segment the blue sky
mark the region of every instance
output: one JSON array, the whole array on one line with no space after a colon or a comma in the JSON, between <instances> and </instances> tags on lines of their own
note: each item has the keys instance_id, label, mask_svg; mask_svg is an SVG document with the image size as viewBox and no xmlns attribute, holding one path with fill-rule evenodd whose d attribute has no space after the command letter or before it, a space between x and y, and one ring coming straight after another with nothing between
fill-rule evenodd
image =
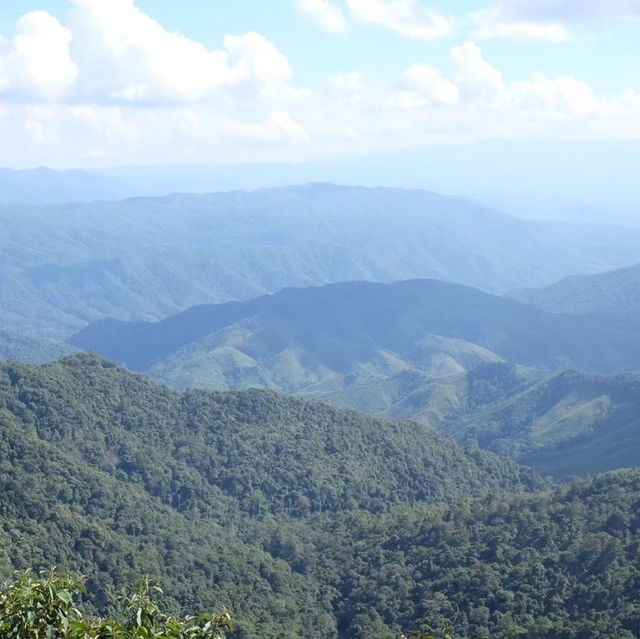
<instances>
[{"instance_id":1,"label":"blue sky","mask_svg":"<svg viewBox=\"0 0 640 639\"><path fill-rule=\"evenodd\" d=\"M304 160L348 154L487 140L584 139L624 139L640 137L640 0L247 0L4 0L0 8L0 151L7 159L0 164L82 166L166 162Z\"/></svg>"}]
</instances>

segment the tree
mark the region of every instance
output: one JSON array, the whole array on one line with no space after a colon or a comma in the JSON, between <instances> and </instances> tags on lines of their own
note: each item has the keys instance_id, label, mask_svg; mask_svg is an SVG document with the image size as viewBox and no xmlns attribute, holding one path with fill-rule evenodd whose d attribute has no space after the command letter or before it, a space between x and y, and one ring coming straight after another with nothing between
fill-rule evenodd
<instances>
[{"instance_id":1,"label":"tree","mask_svg":"<svg viewBox=\"0 0 640 639\"><path fill-rule=\"evenodd\" d=\"M123 617L122 621L84 616L74 603L74 597L85 591L82 578L70 574L61 575L51 571L36 577L30 572L18 574L13 582L4 585L0 591L0 636L9 639L223 639L226 631L232 628L230 616L226 611L217 614L190 616L182 620L163 613L151 596L163 593L158 584L147 577L142 579L133 593L122 593L121 598Z\"/></svg>"}]
</instances>

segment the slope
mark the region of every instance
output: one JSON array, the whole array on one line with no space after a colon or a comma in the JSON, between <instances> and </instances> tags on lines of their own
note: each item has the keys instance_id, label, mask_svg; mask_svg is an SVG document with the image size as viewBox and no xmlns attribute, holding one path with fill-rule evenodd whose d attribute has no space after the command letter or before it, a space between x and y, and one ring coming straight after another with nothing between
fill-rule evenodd
<instances>
[{"instance_id":1,"label":"slope","mask_svg":"<svg viewBox=\"0 0 640 639\"><path fill-rule=\"evenodd\" d=\"M244 511L287 512L348 509L354 504L363 509L382 510L397 502L421 500L440 501L492 490L518 489L536 482L532 475L511 462L477 450L466 452L421 424L388 422L319 404L257 390L237 393L177 392L156 385L141 376L132 375L92 355L79 355L39 367L11 364L0 365L0 388L4 418L16 419L51 444L118 477L124 475L141 483L149 493L184 512L194 505L204 513L215 506L219 496L233 497Z\"/></svg>"},{"instance_id":2,"label":"slope","mask_svg":"<svg viewBox=\"0 0 640 639\"><path fill-rule=\"evenodd\" d=\"M551 375L506 364L480 366L472 372L429 383L420 389L420 403L412 396L420 411L414 411L412 417L420 419L460 442L471 443L514 458L543 472L563 479L571 475L595 474L621 468L637 466L640 457L640 377L636 374L606 376L567 371ZM391 417L408 417L408 412L401 406L387 412Z\"/></svg>"},{"instance_id":3,"label":"slope","mask_svg":"<svg viewBox=\"0 0 640 639\"><path fill-rule=\"evenodd\" d=\"M332 519L319 515L295 528L265 530L265 544L271 538L296 540L296 554L310 558L311 571L333 585L339 593L335 612L340 637L392 637L418 627L439 628L454 619L454 637L496 637L505 639L634 639L640 636L637 595L640 573L637 558L640 530L638 507L640 499L640 471L622 471L587 481L576 481L539 494L473 501L442 509L416 507L379 515L347 513ZM277 554L278 546L273 542L270 549Z\"/></svg>"},{"instance_id":4,"label":"slope","mask_svg":"<svg viewBox=\"0 0 640 639\"><path fill-rule=\"evenodd\" d=\"M391 637L422 622L437 625L457 611L456 637L482 636L569 639L632 639L640 634L637 605L640 472L619 473L550 489L527 470L488 454L468 454L416 424L396 425L263 391L243 393L176 393L87 354L42 366L0 364L0 573L24 566L74 568L89 573L90 604L99 610L109 610L117 587L143 571L163 577L170 609L205 609L226 604L231 608L240 637L365 639L372 636ZM462 499L456 506L418 501L408 477L415 475L435 499L442 483L445 499ZM326 486L340 494L349 484L351 501L342 506L326 501L318 472L333 473ZM360 491L374 472L376 493ZM530 495L522 489L544 488Z\"/></svg>"},{"instance_id":5,"label":"slope","mask_svg":"<svg viewBox=\"0 0 640 639\"><path fill-rule=\"evenodd\" d=\"M19 333L0 331L0 360L14 360L29 363L42 363L55 360L70 354L77 350L62 341L36 337Z\"/></svg>"}]
</instances>

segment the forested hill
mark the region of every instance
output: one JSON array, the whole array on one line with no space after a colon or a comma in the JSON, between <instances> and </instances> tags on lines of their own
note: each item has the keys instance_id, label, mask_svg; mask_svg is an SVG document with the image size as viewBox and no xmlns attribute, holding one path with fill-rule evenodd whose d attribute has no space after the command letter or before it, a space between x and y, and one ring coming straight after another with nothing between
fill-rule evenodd
<instances>
[{"instance_id":1,"label":"forested hill","mask_svg":"<svg viewBox=\"0 0 640 639\"><path fill-rule=\"evenodd\" d=\"M91 355L78 355L41 367L7 363L0 366L0 404L4 424L18 424L52 445L112 475L141 482L149 493L181 510L193 507L205 511L221 496L233 497L248 513L336 511L357 507L375 511L384 510L399 502L426 501L450 501L471 495L531 488L539 484L534 474L512 462L478 450L467 452L422 424L389 422L315 403L258 390L230 393L195 391L177 393Z\"/></svg>"},{"instance_id":2,"label":"forested hill","mask_svg":"<svg viewBox=\"0 0 640 639\"><path fill-rule=\"evenodd\" d=\"M279 521L350 510L385 511L395 504L428 503L532 489L544 485L533 472L487 453L465 451L421 425L392 423L264 391L237 393L174 392L90 355L77 355L50 365L1 364L0 369L0 571L5 578L13 569L58 567L75 569L92 576L89 584L93 605L104 610L114 601L116 587L146 573L161 577L172 597L169 605L208 610L213 601L230 607L240 622L240 637L327 637L336 635L332 603L336 594L332 585L266 550L256 540L264 519L276 514ZM284 537L277 553L285 553Z\"/></svg>"},{"instance_id":3,"label":"forested hill","mask_svg":"<svg viewBox=\"0 0 640 639\"><path fill-rule=\"evenodd\" d=\"M341 637L391 637L424 621L428 627L441 627L447 620L456 619L454 636L462 638L533 639L637 639L640 635L640 606L638 602L640 529L640 471L621 471L589 480L573 482L536 495L479 500L448 508L405 508L383 515L347 513L331 520L320 515L294 529L287 525L288 540L297 540L295 555L315 558L314 572L338 586L339 595L335 612Z\"/></svg>"},{"instance_id":4,"label":"forested hill","mask_svg":"<svg viewBox=\"0 0 640 639\"><path fill-rule=\"evenodd\" d=\"M551 373L503 363L496 363L477 367L472 371L442 379L425 381L401 401L391 406L385 413L396 418L412 417L428 423L441 432L461 442L472 443L532 466L541 472L563 478L574 475L586 475L637 466L640 459L640 375L633 373L609 376L570 371Z\"/></svg>"},{"instance_id":5,"label":"forested hill","mask_svg":"<svg viewBox=\"0 0 640 639\"><path fill-rule=\"evenodd\" d=\"M111 611L117 587L146 572L161 577L166 588L168 609L196 611L227 605L233 613L240 639L350 639L391 638L424 622L435 625L456 615L456 635L462 639L490 636L500 639L632 639L640 635L638 548L640 544L640 472L630 470L551 489L530 471L486 453L467 452L417 424L386 422L265 391L222 393L171 391L91 355L76 355L49 365L2 364L0 370L0 572L4 578L15 568L71 568L89 575L89 605L102 611Z\"/></svg>"},{"instance_id":6,"label":"forested hill","mask_svg":"<svg viewBox=\"0 0 640 639\"><path fill-rule=\"evenodd\" d=\"M226 387L266 386L290 392L321 393L334 392L350 385L357 388L376 379L386 379L400 372L415 371L436 376L470 369L480 363L505 359L528 365L556 368L572 367L607 372L640 366L640 346L635 330L589 317L573 317L544 312L527 305L460 285L433 280L413 280L391 284L356 282L301 289L286 289L274 295L223 305L198 306L157 323L101 321L76 334L72 340L74 346L95 351L177 386Z\"/></svg>"}]
</instances>

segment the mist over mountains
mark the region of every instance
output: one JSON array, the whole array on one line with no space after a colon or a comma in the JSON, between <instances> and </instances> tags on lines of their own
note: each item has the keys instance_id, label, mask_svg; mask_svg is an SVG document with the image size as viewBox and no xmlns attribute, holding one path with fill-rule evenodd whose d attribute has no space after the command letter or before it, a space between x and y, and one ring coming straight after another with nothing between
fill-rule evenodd
<instances>
[{"instance_id":1,"label":"mist over mountains","mask_svg":"<svg viewBox=\"0 0 640 639\"><path fill-rule=\"evenodd\" d=\"M428 277L462 283L496 293L552 283L565 275L600 271L634 263L640 243L640 229L616 226L520 220L461 199L419 191L355 188L313 183L307 186L207 195L184 195L38 207L6 204L0 207L2 262L0 266L0 326L7 330L63 340L90 322L109 317L125 320L158 320L198 304L250 299L289 286L315 286L335 282L364 280L385 282Z\"/></svg>"},{"instance_id":2,"label":"mist over mountains","mask_svg":"<svg viewBox=\"0 0 640 639\"><path fill-rule=\"evenodd\" d=\"M640 162L640 144L635 140L605 141L582 141L560 140L507 142L495 140L474 143L373 153L297 163L279 162L257 163L129 166L71 171L56 171L44 169L0 172L0 202L47 204L76 201L117 200L129 197L163 196L175 193L207 193L235 190L250 190L323 182L373 187L388 187L425 190L470 198L496 209L524 218L616 223L638 226L637 205L640 194L636 178L637 167Z\"/></svg>"}]
</instances>

